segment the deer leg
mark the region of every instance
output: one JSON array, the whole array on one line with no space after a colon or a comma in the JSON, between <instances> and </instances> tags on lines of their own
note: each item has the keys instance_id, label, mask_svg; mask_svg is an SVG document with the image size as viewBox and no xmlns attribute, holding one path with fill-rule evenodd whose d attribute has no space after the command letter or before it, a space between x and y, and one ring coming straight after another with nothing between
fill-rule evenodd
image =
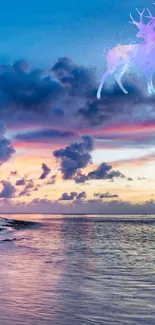
<instances>
[{"instance_id":1,"label":"deer leg","mask_svg":"<svg viewBox=\"0 0 155 325\"><path fill-rule=\"evenodd\" d=\"M100 99L101 95L101 91L105 81L112 72L113 71L107 70L103 75L101 79L100 85L99 85L97 93L97 98Z\"/></svg>"},{"instance_id":2,"label":"deer leg","mask_svg":"<svg viewBox=\"0 0 155 325\"><path fill-rule=\"evenodd\" d=\"M150 86L153 94L154 92L155 94L155 89L153 85L153 80L152 82L154 72L151 68L150 73Z\"/></svg>"},{"instance_id":3,"label":"deer leg","mask_svg":"<svg viewBox=\"0 0 155 325\"><path fill-rule=\"evenodd\" d=\"M147 71L144 71L145 79L146 77L147 85L148 93L151 94L154 92L154 89L152 81L152 76L153 74L149 68Z\"/></svg>"},{"instance_id":4,"label":"deer leg","mask_svg":"<svg viewBox=\"0 0 155 325\"><path fill-rule=\"evenodd\" d=\"M120 69L119 72L116 73L114 77L116 81L121 89L125 94L128 94L128 92L124 87L121 81L121 79L124 74L128 69L128 65L123 65L125 66L121 67L121 71Z\"/></svg>"},{"instance_id":5,"label":"deer leg","mask_svg":"<svg viewBox=\"0 0 155 325\"><path fill-rule=\"evenodd\" d=\"M150 81L150 86L152 94L153 93L155 93L155 89L153 85L152 78Z\"/></svg>"},{"instance_id":6,"label":"deer leg","mask_svg":"<svg viewBox=\"0 0 155 325\"><path fill-rule=\"evenodd\" d=\"M152 83L152 79L151 81L151 85L152 93L155 93L155 89Z\"/></svg>"},{"instance_id":7,"label":"deer leg","mask_svg":"<svg viewBox=\"0 0 155 325\"><path fill-rule=\"evenodd\" d=\"M148 93L151 94L153 93L152 88L153 84L152 86L151 83L150 79L151 78L147 79L147 83Z\"/></svg>"}]
</instances>

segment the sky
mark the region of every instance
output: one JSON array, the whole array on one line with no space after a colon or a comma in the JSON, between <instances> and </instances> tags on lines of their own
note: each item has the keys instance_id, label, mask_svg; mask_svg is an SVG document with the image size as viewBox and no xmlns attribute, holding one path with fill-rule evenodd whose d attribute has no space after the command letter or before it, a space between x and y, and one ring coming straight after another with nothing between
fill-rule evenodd
<instances>
[{"instance_id":1,"label":"sky","mask_svg":"<svg viewBox=\"0 0 155 325\"><path fill-rule=\"evenodd\" d=\"M29 1L23 2L16 0L16 6L13 0L0 0L0 153L0 166L1 170L0 189L0 212L71 213L155 213L155 151L154 147L155 139L155 95L148 95L146 87L146 82L143 76L139 77L131 70L124 78L124 83L129 92L126 96L119 88L112 77L103 87L101 99L96 98L97 89L102 75L106 68L106 56L109 50L119 44L125 45L138 43L136 26L129 24L129 12L138 20L136 6L139 10L148 7L155 16L155 8L151 0L89 0Z\"/></svg>"}]
</instances>

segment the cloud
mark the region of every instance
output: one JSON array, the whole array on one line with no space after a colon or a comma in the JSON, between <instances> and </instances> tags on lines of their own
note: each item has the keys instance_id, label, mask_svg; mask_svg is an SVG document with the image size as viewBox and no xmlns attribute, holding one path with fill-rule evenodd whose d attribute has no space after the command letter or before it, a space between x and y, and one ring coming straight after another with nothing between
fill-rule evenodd
<instances>
[{"instance_id":1,"label":"cloud","mask_svg":"<svg viewBox=\"0 0 155 325\"><path fill-rule=\"evenodd\" d=\"M18 172L16 171L11 171L10 176L17 176L18 174Z\"/></svg>"},{"instance_id":2,"label":"cloud","mask_svg":"<svg viewBox=\"0 0 155 325\"><path fill-rule=\"evenodd\" d=\"M63 133L66 140L72 135L72 131L67 130L74 130L75 133L95 135L95 139L100 138L103 142L103 147L108 145L115 146L124 145L128 146L149 145L153 145L155 141L155 135L147 134L137 137L136 134L127 134L124 138L123 134L115 134L113 131L107 135L106 133L107 127L121 125L120 130L128 129L129 124L135 131L140 125L149 124L155 124L155 95L147 96L144 80L133 75L123 81L125 86L130 93L126 96L119 88L117 84L108 87L104 87L101 100L97 100L96 95L99 82L96 79L96 71L77 64L67 57L63 57L56 60L53 66L49 68L48 72L41 69L32 69L26 61L17 61L11 65L1 65L0 76L0 89L1 93L0 102L0 118L7 122L8 126L14 129L18 128L23 131L23 127L30 130L24 133L20 132L16 135L14 140L18 141L33 142L39 142L50 141L50 139L63 139ZM40 126L40 130L33 131L36 126ZM45 125L47 130L43 130ZM34 128L31 131L30 126Z\"/></svg>"},{"instance_id":3,"label":"cloud","mask_svg":"<svg viewBox=\"0 0 155 325\"><path fill-rule=\"evenodd\" d=\"M69 146L71 138L76 137L73 141L78 142L77 135L89 134L93 136L97 147L124 147L153 146L155 142L155 135L153 130L155 123L155 95L149 96L145 93L146 86L141 79L133 81L133 79L122 81L130 92L126 97L116 84L108 88L104 87L101 100L96 100L96 94L99 80L96 80L96 71L77 64L68 58L60 58L50 67L48 72L41 69L32 69L26 61L17 61L11 65L1 65L0 74L0 119L6 122L10 131L16 131L17 135L13 136L14 144L22 147L22 143L18 144L18 142L24 142L24 148L34 145L30 143L47 143L48 147L50 142L59 143L58 148L63 148L63 145ZM75 182L83 183L90 179L99 179L99 177L92 174L86 175L79 170L83 168L82 157L86 162L86 166L91 162L90 151L88 151L86 159L81 155L77 160L70 157L59 157L62 174L64 179L71 179L75 176ZM5 139L4 133L0 140L0 164L8 160L13 155L14 151L9 139ZM118 173L114 175L107 173L111 179L122 176Z\"/></svg>"},{"instance_id":4,"label":"cloud","mask_svg":"<svg viewBox=\"0 0 155 325\"><path fill-rule=\"evenodd\" d=\"M86 192L83 191L81 192L78 194L77 194L76 198L77 200L81 200L86 199L87 195Z\"/></svg>"},{"instance_id":5,"label":"cloud","mask_svg":"<svg viewBox=\"0 0 155 325\"><path fill-rule=\"evenodd\" d=\"M18 61L11 65L1 65L0 78L0 89L1 93L0 108L0 118L2 118L15 128L15 124L41 125L45 124L50 126L64 126L67 131L71 125L75 125L78 119L75 115L83 102L88 98L90 93L95 86L96 89L96 77L94 71L83 66L78 65L68 58L59 58L55 64L50 68L48 72L41 69L32 69L26 61ZM53 136L49 134L48 136Z\"/></svg>"},{"instance_id":6,"label":"cloud","mask_svg":"<svg viewBox=\"0 0 155 325\"><path fill-rule=\"evenodd\" d=\"M39 185L35 185L33 180L31 179L29 180L25 180L26 186L24 188L19 194L19 196L30 196L31 192L33 191L37 191L39 189ZM25 184L21 184L24 185L25 185Z\"/></svg>"},{"instance_id":7,"label":"cloud","mask_svg":"<svg viewBox=\"0 0 155 325\"><path fill-rule=\"evenodd\" d=\"M34 185L33 191L38 191L40 187L40 185L36 185L35 187Z\"/></svg>"},{"instance_id":8,"label":"cloud","mask_svg":"<svg viewBox=\"0 0 155 325\"><path fill-rule=\"evenodd\" d=\"M108 193L94 193L94 196L100 198L98 199L102 199L107 198L105 199L109 198L107 199L112 198L116 198L120 197L116 194L111 194L107 192Z\"/></svg>"},{"instance_id":9,"label":"cloud","mask_svg":"<svg viewBox=\"0 0 155 325\"><path fill-rule=\"evenodd\" d=\"M133 181L133 178L130 177L126 180L130 181Z\"/></svg>"},{"instance_id":10,"label":"cloud","mask_svg":"<svg viewBox=\"0 0 155 325\"><path fill-rule=\"evenodd\" d=\"M85 181L94 180L107 179L112 180L115 178L125 178L125 177L120 171L116 170L112 170L112 166L105 163L101 163L96 169L90 172L86 175L82 174L81 171L77 172L77 173L74 177L75 182L78 183L84 183Z\"/></svg>"},{"instance_id":11,"label":"cloud","mask_svg":"<svg viewBox=\"0 0 155 325\"><path fill-rule=\"evenodd\" d=\"M72 60L66 57L61 57L63 58L59 58L52 68L51 70L64 87L68 90L68 94L71 96L80 96L82 97L89 96L89 94L96 86L96 77L94 72L93 69L89 69L83 66L75 64Z\"/></svg>"},{"instance_id":12,"label":"cloud","mask_svg":"<svg viewBox=\"0 0 155 325\"><path fill-rule=\"evenodd\" d=\"M70 131L64 131L52 129L42 129L40 130L32 131L28 131L24 133L18 133L14 138L15 140L27 142L41 142L50 141L54 139L73 138L75 135L75 133Z\"/></svg>"},{"instance_id":13,"label":"cloud","mask_svg":"<svg viewBox=\"0 0 155 325\"><path fill-rule=\"evenodd\" d=\"M93 150L94 146L94 141L92 137L88 135L82 137L81 142L78 143L74 143L68 146L64 149L55 150L53 153L56 158L60 159L60 168L62 173L63 179L72 179L73 175L80 169L86 167L90 162L91 164L91 157L90 152Z\"/></svg>"},{"instance_id":14,"label":"cloud","mask_svg":"<svg viewBox=\"0 0 155 325\"><path fill-rule=\"evenodd\" d=\"M16 181L16 186L20 186L25 185L25 179L23 178Z\"/></svg>"},{"instance_id":15,"label":"cloud","mask_svg":"<svg viewBox=\"0 0 155 325\"><path fill-rule=\"evenodd\" d=\"M0 165L1 165L10 159L11 157L15 152L15 151L11 144L11 141L5 137L6 129L5 124L2 122L0 122Z\"/></svg>"},{"instance_id":16,"label":"cloud","mask_svg":"<svg viewBox=\"0 0 155 325\"><path fill-rule=\"evenodd\" d=\"M94 200L82 201L76 200L74 199L71 203L69 200L68 204L64 204L63 201L51 201L46 199L42 199L36 198L32 202L28 203L22 202L16 203L15 201L11 202L8 198L8 201L2 199L0 203L0 209L1 213L48 213L50 214L51 212L61 214L66 213L71 214L69 213L75 214L79 213L84 214L113 214L116 216L115 220L119 219L120 223L120 214L140 214L141 216L140 218L136 217L134 218L139 219L140 223L143 218L148 222L149 222L143 214L155 214L155 202L151 200L140 204L135 204L130 202L124 201L114 200L110 201L106 200L103 201L99 199ZM128 217L128 222L130 222ZM105 218L108 220L108 217Z\"/></svg>"},{"instance_id":17,"label":"cloud","mask_svg":"<svg viewBox=\"0 0 155 325\"><path fill-rule=\"evenodd\" d=\"M88 179L87 180L87 175L83 174L81 171L77 171L74 177L75 178L73 178L76 183L83 183L84 184Z\"/></svg>"},{"instance_id":18,"label":"cloud","mask_svg":"<svg viewBox=\"0 0 155 325\"><path fill-rule=\"evenodd\" d=\"M44 162L42 165L42 169L43 171L39 179L43 180L43 178L44 180L47 176L51 171L51 170Z\"/></svg>"},{"instance_id":19,"label":"cloud","mask_svg":"<svg viewBox=\"0 0 155 325\"><path fill-rule=\"evenodd\" d=\"M62 201L68 201L76 199L77 200L82 200L86 198L87 197L86 192L82 191L84 192L76 193L78 192L72 192L69 194L65 192L66 193L63 193L59 200Z\"/></svg>"},{"instance_id":20,"label":"cloud","mask_svg":"<svg viewBox=\"0 0 155 325\"><path fill-rule=\"evenodd\" d=\"M88 173L87 178L90 179L106 179L110 176L107 176L112 172L110 172L112 168L112 166L105 163L103 163L96 168L98 169L95 169L95 170ZM110 178L112 178L111 175Z\"/></svg>"},{"instance_id":21,"label":"cloud","mask_svg":"<svg viewBox=\"0 0 155 325\"><path fill-rule=\"evenodd\" d=\"M27 62L22 61L18 61L11 65L1 65L0 82L0 87L2 94L3 92L4 99L7 99L7 102L14 104L14 106L18 105L18 109L25 108L29 109L31 111L35 109L39 112L43 108L42 105L45 105L45 111L49 101L53 101L62 94L62 87L59 82L53 79L48 76L45 76L45 72L40 69L32 69L28 66ZM25 70L25 65L27 67Z\"/></svg>"},{"instance_id":22,"label":"cloud","mask_svg":"<svg viewBox=\"0 0 155 325\"><path fill-rule=\"evenodd\" d=\"M0 198L13 198L14 194L16 191L15 187L9 182L7 181L3 181L1 182L3 186L2 192L1 190L0 194Z\"/></svg>"},{"instance_id":23,"label":"cloud","mask_svg":"<svg viewBox=\"0 0 155 325\"><path fill-rule=\"evenodd\" d=\"M112 169L112 166L105 163L100 164L96 169L90 172L86 175L82 173L81 169L86 167L88 164L92 163L91 152L94 148L94 138L88 135L81 138L81 142L77 143L73 143L63 149L59 149L54 151L53 153L56 158L60 159L60 168L64 180L71 179L72 179L77 183L84 183L89 180L106 179L112 180L115 178L125 178L125 177L120 171Z\"/></svg>"},{"instance_id":24,"label":"cloud","mask_svg":"<svg viewBox=\"0 0 155 325\"><path fill-rule=\"evenodd\" d=\"M33 189L35 185L33 180L31 179L27 181L26 188L29 189Z\"/></svg>"},{"instance_id":25,"label":"cloud","mask_svg":"<svg viewBox=\"0 0 155 325\"><path fill-rule=\"evenodd\" d=\"M69 194L65 192L66 193L63 193L59 200L65 201L69 201L74 199L77 195L77 193L76 192L72 192Z\"/></svg>"},{"instance_id":26,"label":"cloud","mask_svg":"<svg viewBox=\"0 0 155 325\"><path fill-rule=\"evenodd\" d=\"M52 185L56 183L56 175L52 175L48 182L47 181L47 185Z\"/></svg>"},{"instance_id":27,"label":"cloud","mask_svg":"<svg viewBox=\"0 0 155 325\"><path fill-rule=\"evenodd\" d=\"M119 88L117 84L108 89L107 88L103 89L102 96L101 100L96 99L96 92L92 93L92 94L88 99L86 103L78 110L78 114L82 116L84 120L85 125L94 127L105 124L110 121L115 122L121 121L125 120L133 122L133 114L135 107L145 102L144 96L141 91L137 87L137 85L133 85L132 82L128 82L126 88L128 88L129 92L128 96L124 95L124 94ZM154 99L155 102L155 96ZM132 115L132 120L131 118Z\"/></svg>"},{"instance_id":28,"label":"cloud","mask_svg":"<svg viewBox=\"0 0 155 325\"><path fill-rule=\"evenodd\" d=\"M30 192L26 189L28 188L23 189L19 194L19 197L24 196L30 196Z\"/></svg>"}]
</instances>

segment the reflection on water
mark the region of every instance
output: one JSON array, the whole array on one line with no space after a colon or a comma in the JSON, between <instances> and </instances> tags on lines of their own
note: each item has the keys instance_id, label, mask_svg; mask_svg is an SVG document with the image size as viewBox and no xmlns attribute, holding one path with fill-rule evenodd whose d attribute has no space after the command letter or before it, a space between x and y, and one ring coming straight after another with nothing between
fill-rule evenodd
<instances>
[{"instance_id":1,"label":"reflection on water","mask_svg":"<svg viewBox=\"0 0 155 325\"><path fill-rule=\"evenodd\" d=\"M0 316L0 324L7 325L36 325L45 324L64 325L95 324L112 325L117 324L122 325L131 324L129 325L155 324L155 221L150 219L142 221L131 219L118 219L88 218L48 219L41 220L41 227L28 227L24 229L12 230L11 233L0 234ZM4 241L4 236L9 238L13 241Z\"/></svg>"}]
</instances>

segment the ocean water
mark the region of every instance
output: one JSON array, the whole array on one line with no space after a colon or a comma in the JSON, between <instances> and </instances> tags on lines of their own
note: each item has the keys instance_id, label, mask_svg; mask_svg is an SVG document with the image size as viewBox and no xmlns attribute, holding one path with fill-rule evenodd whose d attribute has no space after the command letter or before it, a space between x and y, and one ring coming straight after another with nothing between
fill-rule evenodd
<instances>
[{"instance_id":1,"label":"ocean water","mask_svg":"<svg viewBox=\"0 0 155 325\"><path fill-rule=\"evenodd\" d=\"M42 324L63 325L118 325L140 325L155 324L155 217L127 216L51 216L17 215L15 216L3 216L0 220L0 325L38 325ZM14 221L18 219L29 222Z\"/></svg>"}]
</instances>

